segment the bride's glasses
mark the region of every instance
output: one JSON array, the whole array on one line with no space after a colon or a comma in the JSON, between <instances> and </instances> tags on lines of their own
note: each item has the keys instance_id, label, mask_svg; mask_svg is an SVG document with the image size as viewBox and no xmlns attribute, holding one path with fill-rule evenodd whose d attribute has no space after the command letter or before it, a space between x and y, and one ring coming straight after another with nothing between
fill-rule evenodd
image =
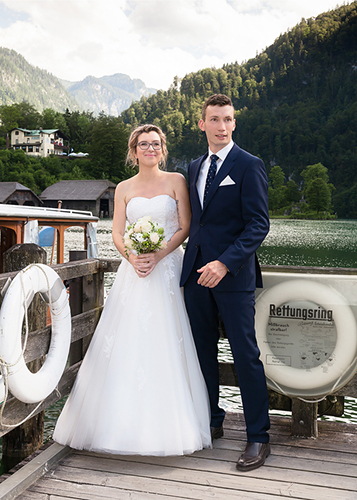
<instances>
[{"instance_id":1,"label":"bride's glasses","mask_svg":"<svg viewBox=\"0 0 357 500\"><path fill-rule=\"evenodd\" d=\"M157 141L150 143L146 141L142 141L138 143L138 145L141 150L148 150L151 145L154 150L161 150L162 147L161 142Z\"/></svg>"}]
</instances>

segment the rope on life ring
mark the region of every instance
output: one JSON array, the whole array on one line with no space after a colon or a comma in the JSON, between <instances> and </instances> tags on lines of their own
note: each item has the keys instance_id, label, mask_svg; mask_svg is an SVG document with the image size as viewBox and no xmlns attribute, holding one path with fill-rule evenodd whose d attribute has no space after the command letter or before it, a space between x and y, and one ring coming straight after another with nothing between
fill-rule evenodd
<instances>
[{"instance_id":1,"label":"rope on life ring","mask_svg":"<svg viewBox=\"0 0 357 500\"><path fill-rule=\"evenodd\" d=\"M302 279L295 279L280 283L266 290L259 295L256 305L256 328L257 340L265 370L268 385L273 389L288 395L309 396L327 395L344 385L350 380L356 371L357 341L357 329L355 317L345 298L336 290L319 282ZM309 301L327 310L333 308L333 316L337 335L336 344L330 358L334 358L332 364L329 358L317 366L308 369L291 367L284 364L266 364L268 356L276 356L271 349L267 337L267 328L270 316L270 304L274 303L277 307L292 301Z\"/></svg>"},{"instance_id":2,"label":"rope on life ring","mask_svg":"<svg viewBox=\"0 0 357 500\"><path fill-rule=\"evenodd\" d=\"M5 383L5 401L7 394L7 387L16 398L26 403L35 403L43 400L54 391L64 371L68 356L71 339L71 317L67 291L59 275L49 266L42 264L30 264L16 275L5 295L0 312L0 360L1 370ZM27 315L27 309L37 291L41 293L42 297L49 306L51 315L51 340L45 362L36 374L28 370L24 358L28 332ZM24 318L26 325L26 336L23 347L21 335Z\"/></svg>"}]
</instances>

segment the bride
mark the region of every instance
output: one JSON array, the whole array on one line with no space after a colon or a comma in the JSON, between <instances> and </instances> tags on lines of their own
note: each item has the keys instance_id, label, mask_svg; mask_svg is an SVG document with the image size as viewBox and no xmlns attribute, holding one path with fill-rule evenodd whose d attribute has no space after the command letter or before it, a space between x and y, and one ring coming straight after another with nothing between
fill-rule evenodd
<instances>
[{"instance_id":1,"label":"bride","mask_svg":"<svg viewBox=\"0 0 357 500\"><path fill-rule=\"evenodd\" d=\"M139 166L138 175L120 183L116 188L113 224L113 241L123 258L96 330L69 397L59 418L53 435L54 441L79 449L120 454L159 455L163 456L188 454L211 445L209 404L206 388L199 364L179 283L183 253L181 244L188 236L191 212L185 178L180 174L161 171L159 165L165 162L167 156L166 137L158 126L144 124L132 132L129 140L128 161ZM123 239L127 223L132 224L143 216L149 216L163 228L167 246L155 252L137 255L126 248Z\"/></svg>"}]
</instances>

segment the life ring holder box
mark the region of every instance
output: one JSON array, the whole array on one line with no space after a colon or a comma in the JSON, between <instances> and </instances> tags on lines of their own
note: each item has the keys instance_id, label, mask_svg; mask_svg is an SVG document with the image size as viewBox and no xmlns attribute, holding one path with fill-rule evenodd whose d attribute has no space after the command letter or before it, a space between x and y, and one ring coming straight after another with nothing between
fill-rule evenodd
<instances>
[{"instance_id":1,"label":"life ring holder box","mask_svg":"<svg viewBox=\"0 0 357 500\"><path fill-rule=\"evenodd\" d=\"M257 340L265 370L268 387L278 392L294 397L316 398L336 392L353 377L357 370L357 276L343 275L263 272L263 289L256 289L256 326Z\"/></svg>"}]
</instances>

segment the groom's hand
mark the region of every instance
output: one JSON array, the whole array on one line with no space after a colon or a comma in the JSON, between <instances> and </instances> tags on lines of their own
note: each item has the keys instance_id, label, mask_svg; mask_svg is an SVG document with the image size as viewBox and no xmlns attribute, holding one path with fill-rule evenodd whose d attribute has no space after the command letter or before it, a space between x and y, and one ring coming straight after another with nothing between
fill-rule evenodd
<instances>
[{"instance_id":1,"label":"groom's hand","mask_svg":"<svg viewBox=\"0 0 357 500\"><path fill-rule=\"evenodd\" d=\"M201 285L206 287L213 288L218 284L227 273L228 269L221 261L215 260L207 264L196 271L201 274L201 275L197 283Z\"/></svg>"}]
</instances>

